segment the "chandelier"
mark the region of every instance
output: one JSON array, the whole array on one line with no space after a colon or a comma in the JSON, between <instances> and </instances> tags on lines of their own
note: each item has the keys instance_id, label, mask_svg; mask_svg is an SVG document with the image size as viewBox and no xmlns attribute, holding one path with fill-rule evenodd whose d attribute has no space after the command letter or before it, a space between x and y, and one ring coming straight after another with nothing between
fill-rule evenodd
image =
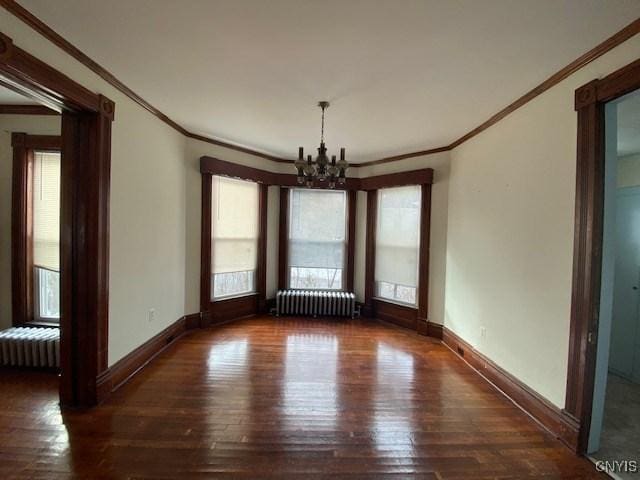
<instances>
[{"instance_id":1,"label":"chandelier","mask_svg":"<svg viewBox=\"0 0 640 480\"><path fill-rule=\"evenodd\" d=\"M329 188L335 188L336 182L340 184L346 184L345 172L349 166L345 159L345 148L340 148L340 160L336 162L336 155L332 156L330 162L327 154L327 149L324 142L324 125L325 109L329 107L329 101L321 101L317 104L322 110L322 117L320 146L317 150L318 154L314 161L309 154L305 162L303 147L299 147L298 158L295 163L295 167L297 170L297 180L299 184L306 184L307 187L312 187L316 179L321 182L328 181Z\"/></svg>"}]
</instances>

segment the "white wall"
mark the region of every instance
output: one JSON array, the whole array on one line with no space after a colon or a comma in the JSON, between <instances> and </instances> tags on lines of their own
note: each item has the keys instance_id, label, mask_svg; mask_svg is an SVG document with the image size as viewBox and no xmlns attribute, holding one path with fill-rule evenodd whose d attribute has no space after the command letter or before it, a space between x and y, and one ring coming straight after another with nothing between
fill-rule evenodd
<instances>
[{"instance_id":1,"label":"white wall","mask_svg":"<svg viewBox=\"0 0 640 480\"><path fill-rule=\"evenodd\" d=\"M59 70L92 91L103 94L115 101L116 111L113 126L110 227L111 239L110 251L109 360L110 365L185 314L185 293L185 236L186 182L184 162L185 138L135 103L5 10L0 8L0 22L3 32L12 38L16 45ZM149 308L157 310L155 322L147 322Z\"/></svg>"},{"instance_id":2,"label":"white wall","mask_svg":"<svg viewBox=\"0 0 640 480\"><path fill-rule=\"evenodd\" d=\"M577 118L573 105L575 89L593 79L603 76L640 58L640 37L636 36L574 74L485 131L453 150L449 188L449 215L447 241L445 325L499 365L559 407L564 406L568 351L573 247ZM486 328L486 337L481 336L481 327Z\"/></svg>"},{"instance_id":3,"label":"white wall","mask_svg":"<svg viewBox=\"0 0 640 480\"><path fill-rule=\"evenodd\" d=\"M12 173L13 151L11 144L11 132L21 132L33 135L60 135L61 117L57 116L23 115L0 115L0 330L10 327L12 323L11 261L11 222L12 200Z\"/></svg>"}]
</instances>

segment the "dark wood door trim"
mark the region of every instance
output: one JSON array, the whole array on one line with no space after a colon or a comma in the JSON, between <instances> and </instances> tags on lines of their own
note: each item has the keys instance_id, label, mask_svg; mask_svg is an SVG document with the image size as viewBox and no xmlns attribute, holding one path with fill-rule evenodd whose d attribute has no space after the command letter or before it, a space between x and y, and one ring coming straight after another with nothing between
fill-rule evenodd
<instances>
[{"instance_id":1,"label":"dark wood door trim","mask_svg":"<svg viewBox=\"0 0 640 480\"><path fill-rule=\"evenodd\" d=\"M46 116L54 115L52 116L60 115L58 112L47 107L40 105L35 105L29 104L25 105L1 104L0 107L0 114L31 115L48 115Z\"/></svg>"},{"instance_id":2,"label":"dark wood door trim","mask_svg":"<svg viewBox=\"0 0 640 480\"><path fill-rule=\"evenodd\" d=\"M640 88L640 59L602 79L591 81L575 91L575 107L578 118L576 188L573 270L569 351L566 399L564 413L579 425L579 432L576 444L571 446L580 454L586 451L590 427L595 374L599 311L603 233L604 193L604 107L605 103Z\"/></svg>"},{"instance_id":3,"label":"dark wood door trim","mask_svg":"<svg viewBox=\"0 0 640 480\"><path fill-rule=\"evenodd\" d=\"M0 74L13 84L28 92L35 93L50 105L62 110L61 205L60 229L61 233L61 368L60 394L62 406L89 406L97 404L106 394L101 388L101 377L107 370L108 356L109 204L111 147L111 125L114 118L115 105L112 101L85 88L65 75L16 46L8 36L0 33Z\"/></svg>"}]
</instances>

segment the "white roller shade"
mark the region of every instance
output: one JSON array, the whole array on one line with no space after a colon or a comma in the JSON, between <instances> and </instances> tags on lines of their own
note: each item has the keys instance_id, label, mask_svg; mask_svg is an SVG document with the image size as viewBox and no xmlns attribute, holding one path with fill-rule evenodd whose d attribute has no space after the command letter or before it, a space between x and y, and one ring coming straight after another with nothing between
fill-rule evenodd
<instances>
[{"instance_id":1,"label":"white roller shade","mask_svg":"<svg viewBox=\"0 0 640 480\"><path fill-rule=\"evenodd\" d=\"M290 198L289 241L289 267L301 267L342 269L344 264L346 233L346 194L342 191L292 189Z\"/></svg>"},{"instance_id":2,"label":"white roller shade","mask_svg":"<svg viewBox=\"0 0 640 480\"><path fill-rule=\"evenodd\" d=\"M54 152L42 152L36 151L34 155L33 182L33 223L34 253L34 265L52 270L59 271L60 229L60 153Z\"/></svg>"},{"instance_id":3,"label":"white roller shade","mask_svg":"<svg viewBox=\"0 0 640 480\"><path fill-rule=\"evenodd\" d=\"M378 203L375 264L375 280L395 284L412 287L417 287L419 257L421 191L420 186L409 186L396 188L380 189L378 193Z\"/></svg>"},{"instance_id":4,"label":"white roller shade","mask_svg":"<svg viewBox=\"0 0 640 480\"><path fill-rule=\"evenodd\" d=\"M212 274L255 270L257 266L258 230L258 215L259 187L257 183L214 176L212 180Z\"/></svg>"}]
</instances>

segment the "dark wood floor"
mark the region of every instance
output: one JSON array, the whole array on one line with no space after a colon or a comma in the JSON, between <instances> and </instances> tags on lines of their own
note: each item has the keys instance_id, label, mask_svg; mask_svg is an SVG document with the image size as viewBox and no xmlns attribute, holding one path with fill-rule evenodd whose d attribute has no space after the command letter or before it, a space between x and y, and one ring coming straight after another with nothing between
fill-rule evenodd
<instances>
[{"instance_id":1,"label":"dark wood floor","mask_svg":"<svg viewBox=\"0 0 640 480\"><path fill-rule=\"evenodd\" d=\"M0 375L0 478L248 478L410 478L447 479L596 478L594 468L547 434L441 344L433 340L378 323L359 321L280 320L265 317L237 322L215 329L191 333L167 350L105 404L88 412L60 413L57 403L56 379L53 375L4 372Z\"/></svg>"}]
</instances>

